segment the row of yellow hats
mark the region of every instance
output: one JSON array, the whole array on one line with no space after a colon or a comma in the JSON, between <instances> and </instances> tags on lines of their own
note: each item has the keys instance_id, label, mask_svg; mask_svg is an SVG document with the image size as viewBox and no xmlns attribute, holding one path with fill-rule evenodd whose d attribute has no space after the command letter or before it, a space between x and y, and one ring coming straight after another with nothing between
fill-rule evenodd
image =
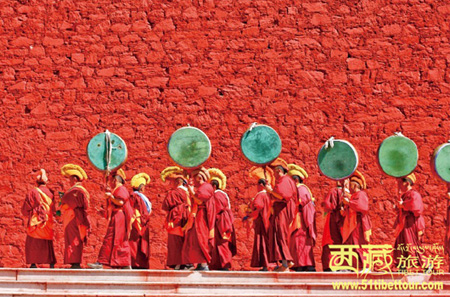
<instances>
[{"instance_id":1,"label":"row of yellow hats","mask_svg":"<svg viewBox=\"0 0 450 297\"><path fill-rule=\"evenodd\" d=\"M288 164L284 159L278 158L270 164L269 167L264 168L257 166L252 167L249 172L249 176L258 180L263 178L273 185L275 181L274 173L271 167L281 166L287 170L289 176L298 176L303 180L309 177L306 170L295 164ZM217 180L220 190L224 190L226 187L227 178L220 169L214 168L206 169L202 167L193 171L191 175L200 175L207 181ZM161 178L164 183L168 179L172 179L181 178L187 181L188 175L185 170L177 166L171 166L164 169L161 173ZM61 169L62 176L68 176L75 175L81 180L87 179L87 175L83 169L79 166L74 164L66 164ZM149 175L145 173L140 173L132 177L131 184L132 188L137 188L142 184L147 185L151 180ZM367 187L366 181L362 173L356 170L350 178L350 180L358 183L362 189L366 189ZM120 176L126 181L126 175L123 169L119 169L114 173ZM416 183L416 177L414 173L412 173L405 177L413 183Z\"/></svg>"},{"instance_id":2,"label":"row of yellow hats","mask_svg":"<svg viewBox=\"0 0 450 297\"><path fill-rule=\"evenodd\" d=\"M86 179L88 178L86 173L79 165L71 164L65 164L61 169L61 173L62 175L67 177L72 176L77 176L81 181ZM147 185L151 180L149 175L145 173L139 173L134 176L131 180L131 186L134 188L139 188L143 183L143 185ZM114 174L119 176L126 180L126 175L124 170L121 168L114 172Z\"/></svg>"},{"instance_id":3,"label":"row of yellow hats","mask_svg":"<svg viewBox=\"0 0 450 297\"><path fill-rule=\"evenodd\" d=\"M192 172L192 176L199 175L206 181L212 181L214 180L218 182L219 189L224 190L226 187L227 178L220 169L214 168L207 169L203 167L197 169ZM183 169L177 166L171 166L164 169L161 173L161 178L164 183L168 179L172 179L181 178L187 181L188 176L187 172Z\"/></svg>"}]
</instances>

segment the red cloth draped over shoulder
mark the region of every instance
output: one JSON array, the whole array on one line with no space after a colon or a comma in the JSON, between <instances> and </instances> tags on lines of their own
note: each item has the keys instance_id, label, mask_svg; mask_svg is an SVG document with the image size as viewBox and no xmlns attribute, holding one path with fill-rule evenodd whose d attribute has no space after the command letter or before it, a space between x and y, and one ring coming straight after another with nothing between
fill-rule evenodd
<instances>
[{"instance_id":1,"label":"red cloth draped over shoulder","mask_svg":"<svg viewBox=\"0 0 450 297\"><path fill-rule=\"evenodd\" d=\"M215 224L215 236L214 245L212 253L212 258L210 266L211 269L218 269L231 268L232 255L233 257L236 253L236 237L233 224L234 220L233 214L230 208L230 203L228 195L224 192L220 190L216 190L213 199L216 213Z\"/></svg>"},{"instance_id":2,"label":"red cloth draped over shoulder","mask_svg":"<svg viewBox=\"0 0 450 297\"><path fill-rule=\"evenodd\" d=\"M119 206L112 203L112 212L111 217L103 243L99 253L98 261L99 263L108 265L112 267L116 267L131 266L131 258L129 242L129 235L131 231L131 220L133 211L130 204L130 196L128 191L123 185L116 188L112 193L115 199L121 200L124 202L123 206Z\"/></svg>"},{"instance_id":3,"label":"red cloth draped over shoulder","mask_svg":"<svg viewBox=\"0 0 450 297\"><path fill-rule=\"evenodd\" d=\"M252 210L251 216L254 222L254 231L255 231L251 263L251 267L267 267L269 264L269 243L268 232L270 225L270 213L271 203L270 198L265 190L258 193L252 201L250 206Z\"/></svg>"},{"instance_id":4,"label":"red cloth draped over shoulder","mask_svg":"<svg viewBox=\"0 0 450 297\"><path fill-rule=\"evenodd\" d=\"M368 214L369 208L369 199L367 193L364 191L358 191L352 195L348 204L346 208L346 212L344 222L342 229L342 236L344 244L353 232L354 234L358 239L358 243L361 242L365 243L364 238L360 238L361 236L356 236L359 232L354 232L358 228L356 227L361 227L363 232L371 230L371 224L370 219Z\"/></svg>"},{"instance_id":5,"label":"red cloth draped over shoulder","mask_svg":"<svg viewBox=\"0 0 450 297\"><path fill-rule=\"evenodd\" d=\"M421 195L415 190L411 189L402 195L403 204L403 208L399 210L399 214L394 225L396 239L394 245L394 260L397 265L401 256L407 257L409 256L416 257L420 266L423 264L423 254L417 251L421 250L418 248L421 244L421 235L425 228L425 224L423 216L424 207ZM400 248L399 245L409 245L409 248Z\"/></svg>"},{"instance_id":6,"label":"red cloth draped over shoulder","mask_svg":"<svg viewBox=\"0 0 450 297\"><path fill-rule=\"evenodd\" d=\"M186 187L178 187L169 191L162 204L162 209L167 212L166 223L166 228L168 232L167 255L167 266L172 267L183 264L182 256L182 252L184 240L184 231L183 229L187 221L189 214L188 192Z\"/></svg>"},{"instance_id":7,"label":"red cloth draped over shoulder","mask_svg":"<svg viewBox=\"0 0 450 297\"><path fill-rule=\"evenodd\" d=\"M166 223L166 228L169 234L184 236L184 233L182 229L186 223L189 214L188 203L188 193L186 188L178 187L168 192L168 193L162 204L162 209L167 212Z\"/></svg>"},{"instance_id":8,"label":"red cloth draped over shoulder","mask_svg":"<svg viewBox=\"0 0 450 297\"><path fill-rule=\"evenodd\" d=\"M293 260L289 248L289 229L296 213L297 188L293 179L290 176L286 175L277 179L276 184L273 190L276 194L280 195L282 199L279 199L272 195L272 205L273 213L271 217L271 222L269 232L269 249L270 261L274 262L282 260Z\"/></svg>"},{"instance_id":9,"label":"red cloth draped over shoulder","mask_svg":"<svg viewBox=\"0 0 450 297\"><path fill-rule=\"evenodd\" d=\"M324 228L322 240L322 246L333 244L341 244L342 242L341 227L343 222L343 218L340 212L340 207L342 204L342 200L344 196L344 192L343 188L333 188L327 195L323 203L324 210L327 214L326 221Z\"/></svg>"},{"instance_id":10,"label":"red cloth draped over shoulder","mask_svg":"<svg viewBox=\"0 0 450 297\"><path fill-rule=\"evenodd\" d=\"M214 226L215 218L214 201L210 199L214 196L214 190L211 184L207 183L204 183L198 187L194 199L194 206L193 204L186 228L186 233L183 248L183 264L205 263L209 263L211 260L209 244L209 239L214 239Z\"/></svg>"},{"instance_id":11,"label":"red cloth draped over shoulder","mask_svg":"<svg viewBox=\"0 0 450 297\"><path fill-rule=\"evenodd\" d=\"M89 206L89 194L86 189L83 188L80 183L78 183L70 188L64 195L61 200L61 207L63 223L65 243L64 263L67 264L81 263L82 258L83 244L87 238L87 233L90 228L90 224L89 217L87 213L87 210Z\"/></svg>"},{"instance_id":12,"label":"red cloth draped over shoulder","mask_svg":"<svg viewBox=\"0 0 450 297\"><path fill-rule=\"evenodd\" d=\"M291 235L289 244L294 263L294 267L315 266L315 262L314 258L313 249L316 239L315 209L312 199L312 195L309 189L306 185L300 184L297 189L298 196L298 216L301 222L296 227Z\"/></svg>"}]
</instances>

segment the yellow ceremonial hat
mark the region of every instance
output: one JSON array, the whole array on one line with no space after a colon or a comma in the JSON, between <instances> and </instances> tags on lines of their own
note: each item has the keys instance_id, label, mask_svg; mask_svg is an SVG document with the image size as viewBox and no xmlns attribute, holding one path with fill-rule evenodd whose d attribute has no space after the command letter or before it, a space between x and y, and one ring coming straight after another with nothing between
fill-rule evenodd
<instances>
[{"instance_id":1,"label":"yellow ceremonial hat","mask_svg":"<svg viewBox=\"0 0 450 297\"><path fill-rule=\"evenodd\" d=\"M414 173L412 173L406 176L405 177L405 178L410 180L413 184L415 184L417 179Z\"/></svg>"},{"instance_id":2,"label":"yellow ceremonial hat","mask_svg":"<svg viewBox=\"0 0 450 297\"><path fill-rule=\"evenodd\" d=\"M219 169L215 168L209 168L208 171L210 175L210 181L215 180L217 181L219 185L219 189L224 190L226 187L226 183L227 179L223 172Z\"/></svg>"},{"instance_id":3,"label":"yellow ceremonial hat","mask_svg":"<svg viewBox=\"0 0 450 297\"><path fill-rule=\"evenodd\" d=\"M304 169L299 166L295 164L288 164L288 175L293 176L298 176L303 180L309 177L307 173Z\"/></svg>"},{"instance_id":4,"label":"yellow ceremonial hat","mask_svg":"<svg viewBox=\"0 0 450 297\"><path fill-rule=\"evenodd\" d=\"M185 171L179 167L177 166L169 166L162 171L160 175L162 181L164 182L168 179L172 179L181 178L186 181L187 181L187 179L185 175Z\"/></svg>"},{"instance_id":5,"label":"yellow ceremonial hat","mask_svg":"<svg viewBox=\"0 0 450 297\"><path fill-rule=\"evenodd\" d=\"M350 178L350 181L357 182L361 187L361 189L366 189L367 187L366 181L362 173L357 170L356 170Z\"/></svg>"},{"instance_id":6,"label":"yellow ceremonial hat","mask_svg":"<svg viewBox=\"0 0 450 297\"><path fill-rule=\"evenodd\" d=\"M74 164L65 164L61 169L61 174L66 177L75 176L77 176L80 180L84 180L87 179L87 175L83 169L79 166Z\"/></svg>"},{"instance_id":7,"label":"yellow ceremonial hat","mask_svg":"<svg viewBox=\"0 0 450 297\"><path fill-rule=\"evenodd\" d=\"M273 170L269 167L263 168L264 167L254 166L249 170L249 176L252 178L257 180L258 181L261 179L263 179L273 186L274 184L275 178Z\"/></svg>"},{"instance_id":8,"label":"yellow ceremonial hat","mask_svg":"<svg viewBox=\"0 0 450 297\"><path fill-rule=\"evenodd\" d=\"M138 189L142 184L145 185L149 184L151 180L149 175L145 173L140 173L133 176L133 178L131 180L131 187L135 189Z\"/></svg>"},{"instance_id":9,"label":"yellow ceremonial hat","mask_svg":"<svg viewBox=\"0 0 450 297\"><path fill-rule=\"evenodd\" d=\"M278 158L276 159L268 166L272 167L281 166L287 170L288 170L288 164L285 160L281 158Z\"/></svg>"},{"instance_id":10,"label":"yellow ceremonial hat","mask_svg":"<svg viewBox=\"0 0 450 297\"><path fill-rule=\"evenodd\" d=\"M118 170L114 172L114 176L118 176L117 175L121 177L124 181L126 180L126 176L125 171L121 168L119 169Z\"/></svg>"}]
</instances>

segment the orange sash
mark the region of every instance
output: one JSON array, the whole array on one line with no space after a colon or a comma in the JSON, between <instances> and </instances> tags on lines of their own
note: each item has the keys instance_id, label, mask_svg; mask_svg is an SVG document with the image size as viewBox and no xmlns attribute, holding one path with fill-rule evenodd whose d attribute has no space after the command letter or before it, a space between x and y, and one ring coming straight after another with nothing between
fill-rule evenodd
<instances>
[{"instance_id":1,"label":"orange sash","mask_svg":"<svg viewBox=\"0 0 450 297\"><path fill-rule=\"evenodd\" d=\"M27 235L34 238L40 239L53 240L53 216L51 212L51 205L52 201L51 198L46 195L43 191L38 188L36 188L41 198L40 204L45 212L45 216L43 220L40 220L37 214L33 213L29 221L29 225L27 228Z\"/></svg>"}]
</instances>

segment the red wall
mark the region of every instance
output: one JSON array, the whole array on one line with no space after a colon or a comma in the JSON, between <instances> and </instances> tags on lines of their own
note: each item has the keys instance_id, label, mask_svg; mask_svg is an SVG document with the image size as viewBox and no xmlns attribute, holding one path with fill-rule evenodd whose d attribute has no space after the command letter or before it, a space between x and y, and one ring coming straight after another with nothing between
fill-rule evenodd
<instances>
[{"instance_id":1,"label":"red wall","mask_svg":"<svg viewBox=\"0 0 450 297\"><path fill-rule=\"evenodd\" d=\"M167 188L159 178L159 172L171 163L165 147L172 132L189 123L209 134L213 148L212 156L205 166L221 168L229 179L228 188L237 222L239 249L234 265L236 269L248 269L253 235L248 236L241 222L243 208L255 192L246 177L250 165L240 153L239 138L252 122L269 124L280 133L283 143L282 157L303 166L311 176L308 183L319 203L333 183L319 173L315 158L320 147L331 135L352 141L360 155L360 169L368 180L375 243L393 243L393 234L395 179L383 175L376 164L376 150L383 139L399 130L414 140L419 147L418 189L424 197L426 226L425 241L429 243L443 243L446 186L433 175L428 163L433 149L449 139L450 72L448 68L450 61L449 29L450 5L437 1L378 0L313 2L301 1L198 0L192 1L127 0L115 1L60 1L13 0L2 3L0 34L0 198L0 264L4 266L24 267L25 220L19 212L25 193L33 187L33 170L43 167L49 171L52 189L60 190L68 186L58 171L66 163L77 163L85 168L90 178L85 184L92 196L90 212L93 228L84 256L85 262L95 261L106 227L106 220L98 213L104 206L102 175L88 164L85 151L86 144L94 135L107 129L123 137L129 148L129 158L125 166L129 176L142 171L148 172L153 180L148 194L154 206L152 221L152 268L162 268L165 260L167 234L163 228L164 214L160 207ZM63 233L58 224L55 240L58 261L62 262ZM322 207L318 206L319 245L316 250L317 262L324 220Z\"/></svg>"}]
</instances>

